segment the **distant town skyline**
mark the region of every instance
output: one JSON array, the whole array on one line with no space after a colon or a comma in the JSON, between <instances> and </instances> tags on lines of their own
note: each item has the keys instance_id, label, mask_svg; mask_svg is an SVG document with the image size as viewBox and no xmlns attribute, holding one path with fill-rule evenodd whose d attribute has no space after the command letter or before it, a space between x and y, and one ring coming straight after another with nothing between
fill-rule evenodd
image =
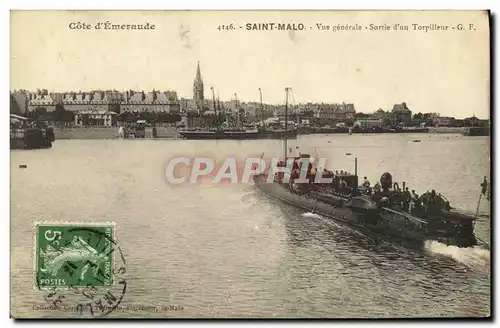
<instances>
[{"instance_id":1,"label":"distant town skyline","mask_svg":"<svg viewBox=\"0 0 500 328\"><path fill-rule=\"evenodd\" d=\"M35 90L18 89L20 90L10 90L11 92L18 92L23 90L31 94L46 90L48 94L55 94L66 95L71 93L78 94L107 93L105 92L120 93L125 93L132 91L135 93L139 93L144 92L145 95L154 91L142 90L118 90L114 89L98 90L77 90L62 91L64 92L50 90L43 88L39 88ZM310 102L306 103L302 102L296 102L294 103L289 103L290 107L296 107L307 106L308 104L329 106L334 105L344 105L348 103L344 102L333 102L329 103L323 102ZM389 108L382 108L380 107L373 111L360 111L355 109L356 113L369 114L374 114L381 109L384 111L389 112L395 107L403 103L407 104L411 111L411 106L405 102L397 103L396 102ZM412 115L421 114L437 114L444 117L452 117L458 119L462 119L472 117L476 117L480 119L489 119L489 117L479 117L474 112L471 116L463 117L445 116L435 112L420 112L412 111ZM195 100L191 97L185 97L179 96L175 90L164 90L154 89L155 92L160 93L167 93L169 92L177 94L177 99L180 103L183 100ZM261 100L257 101L253 100L251 101L247 101L243 99L237 99L238 103L249 104L259 104ZM284 107L284 103L270 103L262 102L263 106ZM227 100L218 99L216 94L216 101L218 102L227 104L235 101L235 98ZM211 107L214 98L204 98L205 102ZM43 107L43 103L34 105L30 104L31 107L35 106ZM355 107L356 103L350 103ZM145 103L149 102L146 98ZM54 105L58 102L56 101Z\"/></svg>"},{"instance_id":2,"label":"distant town skyline","mask_svg":"<svg viewBox=\"0 0 500 328\"><path fill-rule=\"evenodd\" d=\"M292 87L295 103L354 103L358 112L371 113L380 108L390 111L394 104L406 102L413 113L438 113L443 116L489 118L489 40L488 19L480 12L348 12L140 12L84 12L52 11L32 12L11 12L11 90L26 89L32 91L45 88L51 92L87 92L99 90L137 91L168 90L177 92L179 98L193 98L193 80L199 60L206 99L212 99L211 86L222 101L231 101L236 93L241 102L259 102L259 88L263 89L263 103L277 105L285 103L285 87ZM441 24L475 23L476 32L349 32L331 32L316 31L315 23L320 21L354 24L417 22L422 23L437 21ZM272 21L299 21L314 28L309 31L284 32L254 31L221 31L216 29L221 22ZM102 21L133 22L138 20L155 24L155 31L81 31L68 29L70 21Z\"/></svg>"}]
</instances>

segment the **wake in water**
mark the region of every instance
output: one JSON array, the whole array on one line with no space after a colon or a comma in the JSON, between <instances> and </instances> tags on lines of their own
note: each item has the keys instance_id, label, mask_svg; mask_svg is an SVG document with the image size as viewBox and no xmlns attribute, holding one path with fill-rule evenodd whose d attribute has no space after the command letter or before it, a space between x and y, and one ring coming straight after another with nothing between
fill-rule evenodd
<instances>
[{"instance_id":1,"label":"wake in water","mask_svg":"<svg viewBox=\"0 0 500 328\"><path fill-rule=\"evenodd\" d=\"M338 228L344 231L347 231L361 236L366 237L364 234L346 225L343 225L331 219L324 217L319 214L312 212L307 212L300 215L305 218L315 219L318 219L329 224L327 225L333 225Z\"/></svg>"},{"instance_id":2,"label":"wake in water","mask_svg":"<svg viewBox=\"0 0 500 328\"><path fill-rule=\"evenodd\" d=\"M460 248L456 246L443 244L439 242L433 240L429 240L425 242L425 247L426 251L436 254L444 255L470 267L488 267L490 263L490 251L485 249L474 247L464 248Z\"/></svg>"},{"instance_id":3,"label":"wake in water","mask_svg":"<svg viewBox=\"0 0 500 328\"><path fill-rule=\"evenodd\" d=\"M424 244L424 248L426 252L433 254L445 256L465 265L471 268L477 268L484 269L489 267L490 263L490 252L489 250L477 247L461 248L452 245L448 245L432 240L427 240ZM310 212L302 213L302 217L307 218L324 220L344 230L348 230L362 236L366 236L354 229L350 229L337 224L331 220L327 219L316 213ZM401 248L387 241L386 242L398 249Z\"/></svg>"},{"instance_id":4,"label":"wake in water","mask_svg":"<svg viewBox=\"0 0 500 328\"><path fill-rule=\"evenodd\" d=\"M303 217L311 218L320 219L322 218L319 214L311 212L307 212L302 214Z\"/></svg>"}]
</instances>

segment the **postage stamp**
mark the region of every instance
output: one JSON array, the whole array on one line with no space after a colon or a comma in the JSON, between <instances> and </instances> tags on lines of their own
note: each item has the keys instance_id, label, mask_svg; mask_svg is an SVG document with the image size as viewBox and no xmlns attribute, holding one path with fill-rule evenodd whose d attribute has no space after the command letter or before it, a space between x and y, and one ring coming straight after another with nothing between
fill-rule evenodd
<instances>
[{"instance_id":1,"label":"postage stamp","mask_svg":"<svg viewBox=\"0 0 500 328\"><path fill-rule=\"evenodd\" d=\"M113 272L115 255L115 224L110 222L105 223L71 222L35 223L35 277L37 289L79 287L94 287L111 286L114 281Z\"/></svg>"}]
</instances>

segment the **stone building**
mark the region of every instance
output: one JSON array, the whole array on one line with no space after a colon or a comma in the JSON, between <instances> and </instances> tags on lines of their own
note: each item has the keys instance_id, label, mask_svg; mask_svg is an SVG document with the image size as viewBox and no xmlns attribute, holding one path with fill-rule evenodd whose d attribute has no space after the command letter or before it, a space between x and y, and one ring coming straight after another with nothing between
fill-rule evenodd
<instances>
[{"instance_id":1,"label":"stone building","mask_svg":"<svg viewBox=\"0 0 500 328\"><path fill-rule=\"evenodd\" d=\"M179 113L181 109L181 106L175 91L169 91L161 92L154 90L151 92L146 93L143 91L128 91L124 93L122 97L123 99L120 104L120 111L122 112L126 111L133 112L156 112Z\"/></svg>"},{"instance_id":2,"label":"stone building","mask_svg":"<svg viewBox=\"0 0 500 328\"><path fill-rule=\"evenodd\" d=\"M111 111L118 113L125 111L136 111L141 112L145 111L152 112L158 112L163 111L169 113L180 113L180 107L176 91L168 91L162 92L154 90L147 93L136 91L125 91L127 92L109 91L76 92L58 93L48 93L47 90L39 90L35 93L28 93L27 98L27 106L29 111L33 111L39 107L43 107L49 112L55 110L56 104L62 104L65 110L71 111L77 113L83 111Z\"/></svg>"},{"instance_id":3,"label":"stone building","mask_svg":"<svg viewBox=\"0 0 500 328\"><path fill-rule=\"evenodd\" d=\"M321 104L313 106L314 116L317 122L321 125L327 125L335 123L335 114L334 116L336 104Z\"/></svg>"},{"instance_id":4,"label":"stone building","mask_svg":"<svg viewBox=\"0 0 500 328\"><path fill-rule=\"evenodd\" d=\"M37 108L41 107L46 108L47 112L54 111L56 103L52 97L47 90L43 89L45 90L38 90L35 92L28 93L28 109L29 111L33 111Z\"/></svg>"},{"instance_id":5,"label":"stone building","mask_svg":"<svg viewBox=\"0 0 500 328\"><path fill-rule=\"evenodd\" d=\"M406 126L410 126L412 121L412 113L407 106L408 105L404 102L400 104L394 104L391 114L391 121L393 125L397 125L402 123Z\"/></svg>"},{"instance_id":6,"label":"stone building","mask_svg":"<svg viewBox=\"0 0 500 328\"><path fill-rule=\"evenodd\" d=\"M346 120L353 120L355 117L356 112L355 109L354 104L350 103L346 104L345 102L341 104L334 104L333 117L337 122L342 122Z\"/></svg>"},{"instance_id":7,"label":"stone building","mask_svg":"<svg viewBox=\"0 0 500 328\"><path fill-rule=\"evenodd\" d=\"M65 110L77 113L83 111L110 111L110 103L108 100L104 91L95 91L93 92L71 92L63 94L61 102Z\"/></svg>"},{"instance_id":8,"label":"stone building","mask_svg":"<svg viewBox=\"0 0 500 328\"><path fill-rule=\"evenodd\" d=\"M374 113L373 117L374 116L380 119L385 120L389 119L390 115L391 114L387 112L380 108Z\"/></svg>"}]
</instances>

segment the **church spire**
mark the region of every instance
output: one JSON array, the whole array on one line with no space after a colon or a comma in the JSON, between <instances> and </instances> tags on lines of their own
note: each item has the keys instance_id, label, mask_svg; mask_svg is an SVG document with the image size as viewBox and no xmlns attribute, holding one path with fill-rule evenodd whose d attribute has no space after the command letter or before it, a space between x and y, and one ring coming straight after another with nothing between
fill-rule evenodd
<instances>
[{"instance_id":1,"label":"church spire","mask_svg":"<svg viewBox=\"0 0 500 328\"><path fill-rule=\"evenodd\" d=\"M196 77L193 84L193 98L197 106L200 111L203 107L204 95L204 86L203 81L201 76L200 63L198 60L197 68Z\"/></svg>"},{"instance_id":2,"label":"church spire","mask_svg":"<svg viewBox=\"0 0 500 328\"><path fill-rule=\"evenodd\" d=\"M197 67L196 80L201 81L201 75L200 66L200 62L198 61Z\"/></svg>"}]
</instances>

